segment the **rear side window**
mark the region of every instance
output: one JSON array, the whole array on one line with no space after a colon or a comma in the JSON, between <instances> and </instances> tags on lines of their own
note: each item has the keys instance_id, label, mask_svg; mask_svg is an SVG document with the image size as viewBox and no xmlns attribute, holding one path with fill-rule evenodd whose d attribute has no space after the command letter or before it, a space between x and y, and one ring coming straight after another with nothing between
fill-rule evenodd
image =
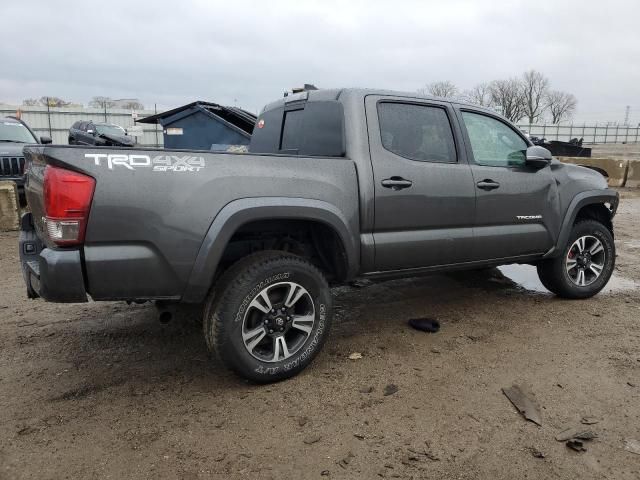
<instances>
[{"instance_id":1,"label":"rear side window","mask_svg":"<svg viewBox=\"0 0 640 480\"><path fill-rule=\"evenodd\" d=\"M384 148L398 155L417 161L455 163L457 158L453 134L446 110L440 107L402 103L382 102L377 105L382 144Z\"/></svg>"},{"instance_id":2,"label":"rear side window","mask_svg":"<svg viewBox=\"0 0 640 480\"><path fill-rule=\"evenodd\" d=\"M284 114L280 150L293 150L298 151L302 140L303 130L303 123L304 109L285 111Z\"/></svg>"},{"instance_id":3,"label":"rear side window","mask_svg":"<svg viewBox=\"0 0 640 480\"><path fill-rule=\"evenodd\" d=\"M475 162L480 165L505 167L512 166L520 166L525 164L527 144L514 130L504 123L492 117L474 112L463 111L462 115L470 142Z\"/></svg>"}]
</instances>

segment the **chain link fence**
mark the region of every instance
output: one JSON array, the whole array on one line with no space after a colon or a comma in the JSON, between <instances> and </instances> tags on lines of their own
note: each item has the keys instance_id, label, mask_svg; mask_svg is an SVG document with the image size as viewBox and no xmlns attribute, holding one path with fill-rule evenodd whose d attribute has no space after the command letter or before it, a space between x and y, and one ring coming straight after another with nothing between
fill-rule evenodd
<instances>
[{"instance_id":1,"label":"chain link fence","mask_svg":"<svg viewBox=\"0 0 640 480\"><path fill-rule=\"evenodd\" d=\"M568 141L574 138L582 138L584 144L605 144L609 143L628 144L637 144L640 139L640 126L610 125L539 125L519 124L517 127L535 137L544 138L548 141L555 140L564 141Z\"/></svg>"}]
</instances>

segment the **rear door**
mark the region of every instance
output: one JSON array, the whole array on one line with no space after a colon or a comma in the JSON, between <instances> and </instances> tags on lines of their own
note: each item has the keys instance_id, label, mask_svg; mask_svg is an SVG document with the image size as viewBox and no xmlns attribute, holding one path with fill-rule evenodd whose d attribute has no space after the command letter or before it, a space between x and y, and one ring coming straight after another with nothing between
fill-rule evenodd
<instances>
[{"instance_id":1,"label":"rear door","mask_svg":"<svg viewBox=\"0 0 640 480\"><path fill-rule=\"evenodd\" d=\"M553 246L552 232L557 229L553 206L558 201L557 188L549 166L539 169L525 165L527 141L513 126L499 117L483 111L461 108L458 113L464 132L468 156L477 195L475 225L475 242L473 253L473 260L482 260L533 255L544 253Z\"/></svg>"},{"instance_id":2,"label":"rear door","mask_svg":"<svg viewBox=\"0 0 640 480\"><path fill-rule=\"evenodd\" d=\"M366 97L365 102L371 158L375 184L374 233L376 270L383 271L434 266L468 261L471 257L473 242L473 224L475 216L475 188L464 150L459 147L460 131L450 104L443 102L371 95Z\"/></svg>"}]
</instances>

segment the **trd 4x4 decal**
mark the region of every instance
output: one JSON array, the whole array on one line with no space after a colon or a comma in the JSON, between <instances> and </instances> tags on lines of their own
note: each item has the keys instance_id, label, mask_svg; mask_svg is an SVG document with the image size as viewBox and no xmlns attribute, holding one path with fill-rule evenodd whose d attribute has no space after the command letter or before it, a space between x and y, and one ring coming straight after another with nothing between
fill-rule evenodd
<instances>
[{"instance_id":1,"label":"trd 4x4 decal","mask_svg":"<svg viewBox=\"0 0 640 480\"><path fill-rule=\"evenodd\" d=\"M152 157L147 155L137 154L85 154L85 158L92 158L97 166L106 165L110 171L117 167L122 167L131 170L135 170L139 168L151 168L155 172L198 172L205 167L204 157L188 156L159 155Z\"/></svg>"}]
</instances>

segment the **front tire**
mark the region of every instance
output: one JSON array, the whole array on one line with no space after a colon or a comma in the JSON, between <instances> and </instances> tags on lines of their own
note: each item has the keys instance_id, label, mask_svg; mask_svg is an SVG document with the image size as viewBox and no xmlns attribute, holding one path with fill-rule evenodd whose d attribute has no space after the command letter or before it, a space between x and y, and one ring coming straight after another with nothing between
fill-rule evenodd
<instances>
[{"instance_id":1,"label":"front tire","mask_svg":"<svg viewBox=\"0 0 640 480\"><path fill-rule=\"evenodd\" d=\"M541 281L546 288L560 297L572 299L582 299L592 297L602 290L608 282L613 272L615 264L615 246L612 234L606 226L596 220L582 220L575 223L573 227L567 243L560 256L540 262L537 266L538 274Z\"/></svg>"},{"instance_id":2,"label":"front tire","mask_svg":"<svg viewBox=\"0 0 640 480\"><path fill-rule=\"evenodd\" d=\"M203 326L208 346L226 366L241 376L257 383L268 383L292 377L309 365L324 343L328 335L332 318L330 290L322 273L305 259L285 252L270 251L256 253L241 260L231 267L216 283L219 287L210 295L205 312Z\"/></svg>"}]
</instances>

